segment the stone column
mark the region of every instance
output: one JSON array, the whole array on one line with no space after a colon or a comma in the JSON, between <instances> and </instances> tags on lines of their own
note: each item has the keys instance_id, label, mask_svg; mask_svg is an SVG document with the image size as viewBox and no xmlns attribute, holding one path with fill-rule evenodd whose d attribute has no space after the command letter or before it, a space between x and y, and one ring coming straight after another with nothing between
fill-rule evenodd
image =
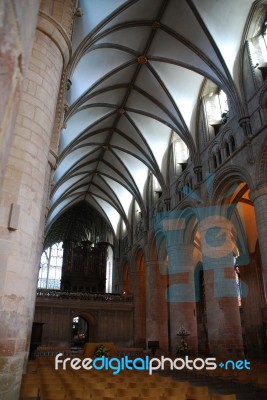
<instances>
[{"instance_id":1,"label":"stone column","mask_svg":"<svg viewBox=\"0 0 267 400\"><path fill-rule=\"evenodd\" d=\"M59 88L63 69L68 63L71 47L69 39L63 28L52 18L41 12L39 17L35 39L27 73L24 82L11 145L1 191L0 208L0 261L1 269L0 292L0 317L1 321L0 334L0 399L9 400L18 400L22 370L28 356L29 342L32 326L35 303L38 268L41 252L41 244L44 227L44 214L48 193L48 182L51 170L49 163L49 154ZM71 8L71 1L57 4L64 8Z\"/></svg>"},{"instance_id":2,"label":"stone column","mask_svg":"<svg viewBox=\"0 0 267 400\"><path fill-rule=\"evenodd\" d=\"M146 340L146 281L145 270L134 270L131 277L131 281L133 286L133 290L132 291L134 295L134 345L137 347L141 347Z\"/></svg>"},{"instance_id":3,"label":"stone column","mask_svg":"<svg viewBox=\"0 0 267 400\"><path fill-rule=\"evenodd\" d=\"M12 140L21 92L23 80L24 79L32 49L37 21L40 0L33 1L25 13L25 4L22 2L14 2L7 0L1 0L0 21L1 28L0 31L0 89L1 94L0 101L0 185L2 185L4 175L10 147Z\"/></svg>"},{"instance_id":4,"label":"stone column","mask_svg":"<svg viewBox=\"0 0 267 400\"><path fill-rule=\"evenodd\" d=\"M263 185L258 188L250 193L250 197L254 204L257 227L260 252L261 256L261 260L264 289L265 299L265 303L267 303L267 185Z\"/></svg>"},{"instance_id":5,"label":"stone column","mask_svg":"<svg viewBox=\"0 0 267 400\"><path fill-rule=\"evenodd\" d=\"M167 302L169 317L169 350L175 355L180 340L177 336L178 329L182 327L189 331L190 335L186 340L194 353L197 353L197 327L194 278L193 244L185 243L185 234L187 222L187 218L180 210L175 211L162 213L155 218L155 228L158 233L157 247L159 252L161 247L161 242L164 238L165 241L168 259L167 266L165 273L168 279L168 289L165 288L165 299Z\"/></svg>"},{"instance_id":6,"label":"stone column","mask_svg":"<svg viewBox=\"0 0 267 400\"><path fill-rule=\"evenodd\" d=\"M158 260L154 260L145 262L146 270L146 333L147 341L159 341L159 345L161 350L168 353L168 312L166 299L165 295L166 289L166 281L165 276L160 274L159 269Z\"/></svg>"},{"instance_id":7,"label":"stone column","mask_svg":"<svg viewBox=\"0 0 267 400\"><path fill-rule=\"evenodd\" d=\"M177 336L177 331L183 326L190 334L186 339L186 341L192 349L192 353L196 354L198 349L197 332L196 306L195 295L194 268L193 254L194 246L191 244L182 244L178 242L177 232L173 231L170 235L166 234L166 244L168 256L168 275L169 285L167 293L167 299L169 306L169 318L170 330L171 352L175 355L180 340Z\"/></svg>"},{"instance_id":8,"label":"stone column","mask_svg":"<svg viewBox=\"0 0 267 400\"><path fill-rule=\"evenodd\" d=\"M243 357L243 346L241 324L238 302L233 255L234 241L232 235L232 223L222 215L211 215L202 219L199 225L199 229L201 236L201 245L203 260L204 278L207 318L208 341L210 353L224 358Z\"/></svg>"}]
</instances>

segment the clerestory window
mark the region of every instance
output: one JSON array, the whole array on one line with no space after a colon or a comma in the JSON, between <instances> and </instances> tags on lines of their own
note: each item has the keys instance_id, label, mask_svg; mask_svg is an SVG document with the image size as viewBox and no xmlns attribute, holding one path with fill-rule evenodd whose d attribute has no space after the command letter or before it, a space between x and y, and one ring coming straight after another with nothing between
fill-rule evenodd
<instances>
[{"instance_id":1,"label":"clerestory window","mask_svg":"<svg viewBox=\"0 0 267 400\"><path fill-rule=\"evenodd\" d=\"M212 91L207 95L205 100L207 121L209 126L213 127L215 137L218 132L221 126L226 123L229 117L229 109L227 97L224 91L220 89L215 90L217 91Z\"/></svg>"},{"instance_id":2,"label":"clerestory window","mask_svg":"<svg viewBox=\"0 0 267 400\"><path fill-rule=\"evenodd\" d=\"M189 157L189 150L187 146L183 140L179 137L173 141L174 166L175 174L177 176L179 176L184 171L187 165Z\"/></svg>"},{"instance_id":3,"label":"clerestory window","mask_svg":"<svg viewBox=\"0 0 267 400\"><path fill-rule=\"evenodd\" d=\"M267 77L267 18L265 18L265 19L259 30L257 34L248 41L249 50L251 59L252 65L255 69L260 71L260 75L264 81Z\"/></svg>"}]
</instances>

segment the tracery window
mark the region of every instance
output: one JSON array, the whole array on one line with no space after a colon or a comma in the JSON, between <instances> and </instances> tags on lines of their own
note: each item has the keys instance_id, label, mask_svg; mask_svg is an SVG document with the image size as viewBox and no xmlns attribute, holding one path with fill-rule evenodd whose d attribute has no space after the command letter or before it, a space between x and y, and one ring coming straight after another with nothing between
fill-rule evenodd
<instances>
[{"instance_id":1,"label":"tracery window","mask_svg":"<svg viewBox=\"0 0 267 400\"><path fill-rule=\"evenodd\" d=\"M106 269L106 292L108 293L112 293L113 285L113 250L111 246L108 246L107 252Z\"/></svg>"},{"instance_id":2,"label":"tracery window","mask_svg":"<svg viewBox=\"0 0 267 400\"><path fill-rule=\"evenodd\" d=\"M59 242L54 244L46 249L43 253L41 257L39 273L38 284L38 288L60 289L61 277L62 273L63 251L63 242Z\"/></svg>"}]
</instances>

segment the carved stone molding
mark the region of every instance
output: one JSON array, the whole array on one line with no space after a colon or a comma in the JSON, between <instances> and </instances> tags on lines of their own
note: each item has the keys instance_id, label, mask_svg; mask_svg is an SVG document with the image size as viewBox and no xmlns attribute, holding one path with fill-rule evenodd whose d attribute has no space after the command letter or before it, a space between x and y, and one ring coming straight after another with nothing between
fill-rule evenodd
<instances>
[{"instance_id":1,"label":"carved stone molding","mask_svg":"<svg viewBox=\"0 0 267 400\"><path fill-rule=\"evenodd\" d=\"M48 156L48 162L50 166L51 170L53 170L55 168L58 158L56 153L51 149L50 150Z\"/></svg>"}]
</instances>

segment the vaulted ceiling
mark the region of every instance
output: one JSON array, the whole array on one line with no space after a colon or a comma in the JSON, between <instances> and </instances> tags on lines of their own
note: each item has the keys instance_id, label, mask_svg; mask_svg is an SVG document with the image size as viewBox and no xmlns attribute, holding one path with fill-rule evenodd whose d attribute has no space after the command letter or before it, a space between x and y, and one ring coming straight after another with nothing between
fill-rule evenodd
<instances>
[{"instance_id":1,"label":"vaulted ceiling","mask_svg":"<svg viewBox=\"0 0 267 400\"><path fill-rule=\"evenodd\" d=\"M146 210L144 191L149 171L153 174L164 191L168 185L168 153L173 134L181 138L188 148L192 159L198 156L197 113L200 95L205 79L209 79L224 90L231 100L232 105L239 113L240 105L240 90L238 76L240 72L239 51L246 22L253 0L247 0L85 0L79 1L83 15L75 20L73 36L73 55L70 66L69 78L72 84L66 94L68 110L65 116L65 124L61 134L58 165L54 177L54 186L51 197L47 224L48 228L68 209L84 201L104 217L116 232L118 222L121 217L127 226L129 222L129 209L132 199L136 200L141 210Z\"/></svg>"}]
</instances>

